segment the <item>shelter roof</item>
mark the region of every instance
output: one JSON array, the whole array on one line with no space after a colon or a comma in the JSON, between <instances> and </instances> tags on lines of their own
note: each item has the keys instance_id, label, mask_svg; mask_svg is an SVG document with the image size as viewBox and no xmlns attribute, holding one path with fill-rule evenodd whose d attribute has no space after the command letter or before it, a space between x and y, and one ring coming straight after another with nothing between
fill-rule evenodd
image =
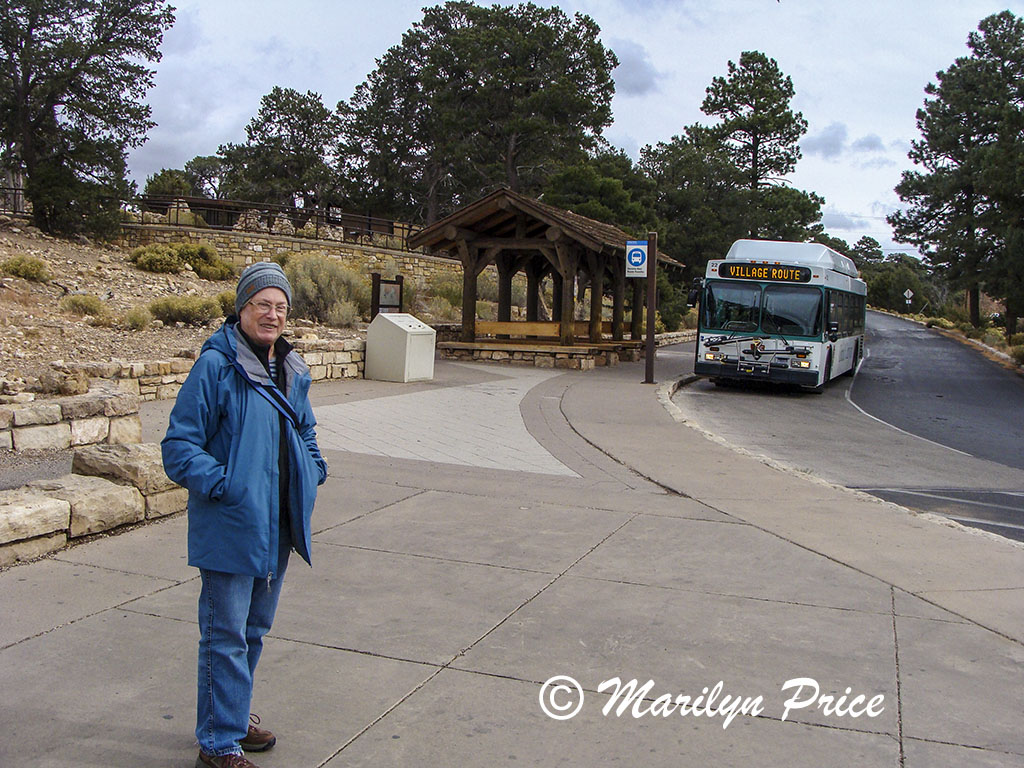
<instances>
[{"instance_id":1,"label":"shelter roof","mask_svg":"<svg viewBox=\"0 0 1024 768\"><path fill-rule=\"evenodd\" d=\"M450 215L421 230L410 238L409 247L427 246L435 251L450 251L456 248L459 240L466 238L501 238L531 240L547 239L554 242L560 235L579 244L591 251L613 254L621 253L627 241L633 238L616 227L542 202L503 187L459 209ZM679 264L660 252L658 260Z\"/></svg>"}]
</instances>

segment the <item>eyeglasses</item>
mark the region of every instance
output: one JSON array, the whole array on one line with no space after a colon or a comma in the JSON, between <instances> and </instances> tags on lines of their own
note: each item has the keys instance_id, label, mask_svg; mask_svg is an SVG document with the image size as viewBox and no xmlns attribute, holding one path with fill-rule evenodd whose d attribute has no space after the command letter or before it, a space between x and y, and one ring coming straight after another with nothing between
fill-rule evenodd
<instances>
[{"instance_id":1,"label":"eyeglasses","mask_svg":"<svg viewBox=\"0 0 1024 768\"><path fill-rule=\"evenodd\" d=\"M249 304L255 308L259 314L265 315L273 311L274 314L286 317L289 310L289 304L273 304L262 300L260 301L250 301Z\"/></svg>"}]
</instances>

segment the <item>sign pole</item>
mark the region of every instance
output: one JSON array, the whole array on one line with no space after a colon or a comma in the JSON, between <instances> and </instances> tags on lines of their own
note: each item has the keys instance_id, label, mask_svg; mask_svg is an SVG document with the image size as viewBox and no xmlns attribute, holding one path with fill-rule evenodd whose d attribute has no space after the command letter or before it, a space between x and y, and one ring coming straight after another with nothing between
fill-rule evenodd
<instances>
[{"instance_id":1,"label":"sign pole","mask_svg":"<svg viewBox=\"0 0 1024 768\"><path fill-rule=\"evenodd\" d=\"M654 384L655 323L657 307L657 232L648 232L648 241L647 298L645 356L645 375L644 384Z\"/></svg>"}]
</instances>

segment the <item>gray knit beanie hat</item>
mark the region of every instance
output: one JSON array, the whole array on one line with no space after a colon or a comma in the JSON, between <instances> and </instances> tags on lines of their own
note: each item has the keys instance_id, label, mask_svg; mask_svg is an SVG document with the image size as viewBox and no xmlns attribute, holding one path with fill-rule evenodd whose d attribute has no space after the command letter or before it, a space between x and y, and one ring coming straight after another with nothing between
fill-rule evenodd
<instances>
[{"instance_id":1,"label":"gray knit beanie hat","mask_svg":"<svg viewBox=\"0 0 1024 768\"><path fill-rule=\"evenodd\" d=\"M258 291L269 287L277 287L285 293L289 307L292 302L292 296L291 287L281 267L275 262L264 261L255 263L246 268L241 274L236 288L235 309L236 315L240 314L241 310Z\"/></svg>"}]
</instances>

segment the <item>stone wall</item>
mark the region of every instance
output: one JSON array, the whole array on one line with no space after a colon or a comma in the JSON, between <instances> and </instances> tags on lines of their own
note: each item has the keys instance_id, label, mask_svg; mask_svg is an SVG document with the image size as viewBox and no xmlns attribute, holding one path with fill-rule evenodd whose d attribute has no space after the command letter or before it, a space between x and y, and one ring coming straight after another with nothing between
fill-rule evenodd
<instances>
[{"instance_id":1,"label":"stone wall","mask_svg":"<svg viewBox=\"0 0 1024 768\"><path fill-rule=\"evenodd\" d=\"M357 242L290 236L271 232L211 229L150 224L127 224L122 225L120 245L130 248L156 243L188 242L213 244L222 258L232 263L237 269L258 261L268 260L277 255L308 253L320 253L337 258L347 267L361 273L379 271L393 267L408 280L421 284L437 273L461 275L460 262L402 249L403 238L395 235L374 234L366 236L365 241Z\"/></svg>"},{"instance_id":2,"label":"stone wall","mask_svg":"<svg viewBox=\"0 0 1024 768\"><path fill-rule=\"evenodd\" d=\"M76 449L71 474L57 479L34 481L19 489L0 491L0 567L35 558L63 548L72 540L127 525L170 515L185 510L187 502L187 491L169 480L163 470L159 444L137 444L128 445L94 445Z\"/></svg>"},{"instance_id":3,"label":"stone wall","mask_svg":"<svg viewBox=\"0 0 1024 768\"><path fill-rule=\"evenodd\" d=\"M104 380L121 390L136 396L143 401L174 399L192 367L195 358L176 357L163 360L135 362L120 361L104 362L62 363L60 369L70 375L83 374L91 380ZM326 340L297 338L290 341L309 365L313 382L331 379L362 378L365 359L365 339ZM0 433L0 448L5 446Z\"/></svg>"},{"instance_id":4,"label":"stone wall","mask_svg":"<svg viewBox=\"0 0 1024 768\"><path fill-rule=\"evenodd\" d=\"M139 397L111 386L101 386L92 389L86 394L22 403L0 404L0 449L19 451L45 449L63 450L74 447L95 444L119 444L136 443L141 440L141 424L138 413Z\"/></svg>"}]
</instances>

